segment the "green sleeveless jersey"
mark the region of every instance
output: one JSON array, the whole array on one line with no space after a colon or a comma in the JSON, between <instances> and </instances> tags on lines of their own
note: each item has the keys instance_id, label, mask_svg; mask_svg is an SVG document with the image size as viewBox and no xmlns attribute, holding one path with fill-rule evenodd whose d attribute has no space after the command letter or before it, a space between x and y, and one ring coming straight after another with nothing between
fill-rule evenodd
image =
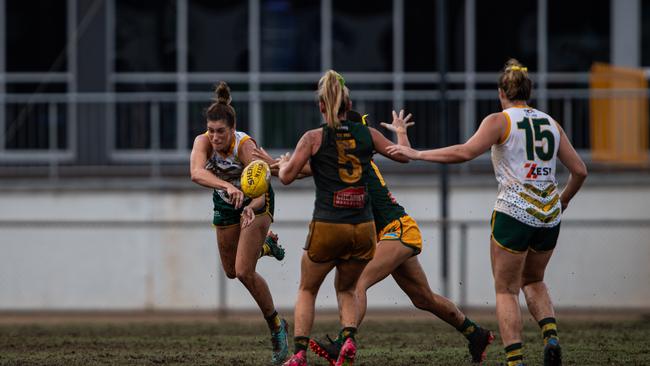
<instances>
[{"instance_id":1,"label":"green sleeveless jersey","mask_svg":"<svg viewBox=\"0 0 650 366\"><path fill-rule=\"evenodd\" d=\"M313 218L320 221L355 224L373 220L372 211L368 196L368 190L366 182L370 168L370 162L374 148L370 131L367 126L349 121L342 121L341 126L336 129L329 128L326 124L322 125L322 143L317 153L310 158L310 164L314 181L316 186L316 197Z\"/></svg>"},{"instance_id":2,"label":"green sleeveless jersey","mask_svg":"<svg viewBox=\"0 0 650 366\"><path fill-rule=\"evenodd\" d=\"M370 168L367 182L368 190L370 197L375 224L376 229L378 233L386 227L387 225L401 217L406 215L405 209L400 205L397 202L389 190L377 166L371 160L371 170Z\"/></svg>"}]
</instances>

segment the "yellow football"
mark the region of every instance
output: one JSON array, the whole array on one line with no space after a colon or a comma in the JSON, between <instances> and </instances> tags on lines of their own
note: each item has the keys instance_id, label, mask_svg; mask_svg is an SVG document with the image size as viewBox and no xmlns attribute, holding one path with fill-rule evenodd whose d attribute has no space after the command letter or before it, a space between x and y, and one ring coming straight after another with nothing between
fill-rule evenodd
<instances>
[{"instance_id":1,"label":"yellow football","mask_svg":"<svg viewBox=\"0 0 650 366\"><path fill-rule=\"evenodd\" d=\"M250 198L255 198L264 194L268 191L270 184L270 178L271 174L269 165L265 162L261 160L254 160L244 168L241 177L241 188L243 193Z\"/></svg>"}]
</instances>

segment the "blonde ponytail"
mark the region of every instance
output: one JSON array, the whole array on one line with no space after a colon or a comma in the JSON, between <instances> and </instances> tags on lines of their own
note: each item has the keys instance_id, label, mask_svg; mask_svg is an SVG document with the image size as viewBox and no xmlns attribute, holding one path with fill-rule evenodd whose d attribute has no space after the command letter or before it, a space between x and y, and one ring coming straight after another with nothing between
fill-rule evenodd
<instances>
[{"instance_id":1,"label":"blonde ponytail","mask_svg":"<svg viewBox=\"0 0 650 366\"><path fill-rule=\"evenodd\" d=\"M349 91L345 84L345 80L340 74L333 70L329 70L320 78L318 86L318 92L319 100L324 104L325 110L325 118L328 125L333 128L336 128L340 126L340 121L338 116L346 111L349 103Z\"/></svg>"}]
</instances>

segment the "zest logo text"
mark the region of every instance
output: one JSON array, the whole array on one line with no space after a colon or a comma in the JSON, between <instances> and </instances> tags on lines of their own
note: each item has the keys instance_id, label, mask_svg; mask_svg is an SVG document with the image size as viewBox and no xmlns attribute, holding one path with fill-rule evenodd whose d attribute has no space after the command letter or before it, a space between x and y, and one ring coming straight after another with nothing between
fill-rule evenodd
<instances>
[{"instance_id":1,"label":"zest logo text","mask_svg":"<svg viewBox=\"0 0 650 366\"><path fill-rule=\"evenodd\" d=\"M547 176L551 174L552 169L549 167L538 167L536 163L525 163L524 168L528 169L528 171L526 177L528 179L536 179L540 176Z\"/></svg>"}]
</instances>

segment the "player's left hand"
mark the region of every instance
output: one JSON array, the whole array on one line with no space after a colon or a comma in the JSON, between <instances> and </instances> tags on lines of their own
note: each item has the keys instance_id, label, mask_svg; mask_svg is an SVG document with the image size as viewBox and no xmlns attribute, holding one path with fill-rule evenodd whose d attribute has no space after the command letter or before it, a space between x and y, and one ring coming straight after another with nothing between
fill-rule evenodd
<instances>
[{"instance_id":1,"label":"player's left hand","mask_svg":"<svg viewBox=\"0 0 650 366\"><path fill-rule=\"evenodd\" d=\"M243 229L247 227L253 222L255 218L255 214L253 209L249 206L245 206L242 211L241 218L240 228Z\"/></svg>"},{"instance_id":2,"label":"player's left hand","mask_svg":"<svg viewBox=\"0 0 650 366\"><path fill-rule=\"evenodd\" d=\"M387 152L391 155L396 155L400 154L409 158L413 160L417 160L420 152L418 150L412 149L412 148L400 145L391 145L386 148Z\"/></svg>"},{"instance_id":3,"label":"player's left hand","mask_svg":"<svg viewBox=\"0 0 650 366\"><path fill-rule=\"evenodd\" d=\"M393 119L392 123L390 124L383 122L380 123L383 127L395 133L406 133L407 128L412 126L416 123L413 121L409 122L413 115L409 113L406 117L404 116L405 112L402 108L398 115L394 110L392 111Z\"/></svg>"}]
</instances>

